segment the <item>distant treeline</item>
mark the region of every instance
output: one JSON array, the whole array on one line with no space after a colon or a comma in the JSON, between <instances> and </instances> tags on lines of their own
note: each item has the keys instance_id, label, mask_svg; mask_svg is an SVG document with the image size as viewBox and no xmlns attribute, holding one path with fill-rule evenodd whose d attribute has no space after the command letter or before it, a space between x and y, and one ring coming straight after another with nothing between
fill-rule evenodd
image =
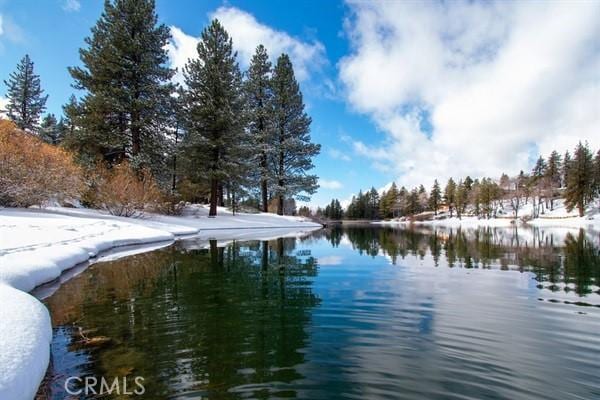
<instances>
[{"instance_id":1,"label":"distant treeline","mask_svg":"<svg viewBox=\"0 0 600 400\"><path fill-rule=\"evenodd\" d=\"M332 200L331 204L324 208L317 209L316 214L329 218L366 219L372 220L386 218L406 217L429 211L436 215L440 209L447 210L450 216L462 217L465 213L486 218L496 217L499 210L505 210L517 219L520 209L531 202L533 212L531 216L536 218L547 209L553 211L556 198L563 198L568 211L577 208L579 215L583 216L587 206L600 197L600 149L594 154L587 145L580 142L571 154L568 150L562 157L557 151L553 151L547 158L539 157L533 169L528 173L522 171L513 178L504 173L499 179L466 177L457 181L450 177L443 189L436 178L429 193L422 184L410 190L403 186L399 188L394 181L389 190L380 193L374 188L353 196L346 210L342 210L337 199Z\"/></svg>"}]
</instances>

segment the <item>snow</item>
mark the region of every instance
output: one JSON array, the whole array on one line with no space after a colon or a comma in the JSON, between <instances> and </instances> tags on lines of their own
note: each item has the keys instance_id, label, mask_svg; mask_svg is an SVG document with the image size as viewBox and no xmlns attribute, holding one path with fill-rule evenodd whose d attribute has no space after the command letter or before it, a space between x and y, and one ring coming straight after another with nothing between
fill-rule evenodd
<instances>
[{"instance_id":1,"label":"snow","mask_svg":"<svg viewBox=\"0 0 600 400\"><path fill-rule=\"evenodd\" d=\"M579 217L576 210L567 211L561 199L554 201L554 206L553 210L545 209L543 214L540 214L538 218L530 219L526 223L521 219L525 216L530 217L533 212L532 202L531 200L519 210L517 219L514 218L514 214L512 208L507 204L504 205L505 208L499 212L497 218L480 218L473 216L464 216L460 219L455 216L450 219L448 213L439 213L438 219L421 221L414 221L413 224L418 225L448 227L463 227L467 228L488 227L506 227L527 225L532 226L563 228L585 228L595 230L600 230L600 210L593 206L589 207L584 217ZM409 220L394 219L393 220L372 222L375 224L390 225L407 225L411 223Z\"/></svg>"},{"instance_id":2,"label":"snow","mask_svg":"<svg viewBox=\"0 0 600 400\"><path fill-rule=\"evenodd\" d=\"M97 257L100 253L117 247L138 245L136 249L111 254L112 258L146 250L138 246L153 243L155 247L170 243L178 237L194 235L199 244L213 238L227 239L291 235L320 228L319 224L297 217L285 217L262 213L256 214L233 214L224 209L219 209L217 218L208 218L208 208L200 206L190 206L182 216L147 215L143 218L136 219L112 216L96 210L60 208L38 209L0 209L0 316L0 399L16 400L33 398L45 373L49 358L49 347L52 337L50 317L46 308L40 301L28 293L40 285L60 277L59 282L74 274L61 274L66 270Z\"/></svg>"}]
</instances>

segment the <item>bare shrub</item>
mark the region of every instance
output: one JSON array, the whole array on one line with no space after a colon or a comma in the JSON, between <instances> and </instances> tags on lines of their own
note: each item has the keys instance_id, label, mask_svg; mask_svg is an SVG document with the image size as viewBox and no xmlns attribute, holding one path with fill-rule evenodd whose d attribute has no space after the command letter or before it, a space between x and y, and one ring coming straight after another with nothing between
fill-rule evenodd
<instances>
[{"instance_id":1,"label":"bare shrub","mask_svg":"<svg viewBox=\"0 0 600 400\"><path fill-rule=\"evenodd\" d=\"M66 199L79 199L82 187L82 172L80 168L74 161L71 153L59 147L47 144L35 136L20 130L11 122L7 120L0 119L0 205L19 207L26 207L34 205L42 205L46 202L53 200L62 201Z\"/></svg>"},{"instance_id":2,"label":"bare shrub","mask_svg":"<svg viewBox=\"0 0 600 400\"><path fill-rule=\"evenodd\" d=\"M94 187L95 191L94 201L97 206L106 210L113 215L124 216L128 217L135 216L140 216L145 211L151 211L157 209L161 201L161 193L152 176L148 170L144 169L138 172L134 171L127 162L124 162L109 169L105 168L99 168L96 172Z\"/></svg>"},{"instance_id":3,"label":"bare shrub","mask_svg":"<svg viewBox=\"0 0 600 400\"><path fill-rule=\"evenodd\" d=\"M162 214L169 215L182 215L185 208L186 204L180 195L168 194L164 195L161 202L156 209L157 212Z\"/></svg>"}]
</instances>

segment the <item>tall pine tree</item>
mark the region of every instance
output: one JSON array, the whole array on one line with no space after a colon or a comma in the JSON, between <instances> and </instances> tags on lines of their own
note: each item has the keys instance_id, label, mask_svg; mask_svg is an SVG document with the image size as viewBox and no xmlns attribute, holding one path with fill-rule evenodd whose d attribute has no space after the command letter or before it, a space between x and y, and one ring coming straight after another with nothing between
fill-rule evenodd
<instances>
[{"instance_id":1,"label":"tall pine tree","mask_svg":"<svg viewBox=\"0 0 600 400\"><path fill-rule=\"evenodd\" d=\"M550 195L550 209L553 210L554 203L554 199L555 191L560 188L561 184L561 158L560 154L556 151L552 151L548 159L547 167L546 172L546 177L550 185L551 192Z\"/></svg>"},{"instance_id":2,"label":"tall pine tree","mask_svg":"<svg viewBox=\"0 0 600 400\"><path fill-rule=\"evenodd\" d=\"M574 152L573 161L569 163L567 178L567 184L565 192L565 204L568 212L577 207L580 218L584 216L585 206L592 199L593 193L593 156L587 145L584 145L580 142Z\"/></svg>"},{"instance_id":3,"label":"tall pine tree","mask_svg":"<svg viewBox=\"0 0 600 400\"><path fill-rule=\"evenodd\" d=\"M284 199L295 197L301 200L306 200L318 189L317 176L308 173L314 166L311 158L320 153L320 145L311 143L310 132L311 118L306 114L301 91L294 75L293 67L288 55L282 54L278 59L273 72L272 83L274 99L274 107L273 111L275 135L274 148L274 163L272 170L275 181L275 194L278 200L278 214L283 215Z\"/></svg>"},{"instance_id":4,"label":"tall pine tree","mask_svg":"<svg viewBox=\"0 0 600 400\"><path fill-rule=\"evenodd\" d=\"M453 215L454 206L455 202L456 184L455 182L451 177L448 181L444 191L444 200L449 209L450 215L451 219Z\"/></svg>"},{"instance_id":5,"label":"tall pine tree","mask_svg":"<svg viewBox=\"0 0 600 400\"><path fill-rule=\"evenodd\" d=\"M103 14L92 29L92 35L84 40L88 47L80 50L80 56L83 66L68 68L75 81L75 87L87 91L80 104L81 118L81 127L75 140L82 151L92 152L91 157L98 156L112 161L129 158L134 166L149 166L155 174L162 172L164 165L165 132L168 128L172 92L174 88L171 81L174 71L167 66L168 58L166 47L170 38L169 28L163 24L158 24L154 0L117 0L105 2Z\"/></svg>"},{"instance_id":6,"label":"tall pine tree","mask_svg":"<svg viewBox=\"0 0 600 400\"><path fill-rule=\"evenodd\" d=\"M250 63L244 87L245 89L248 113L248 128L256 150L255 168L260 188L261 206L262 212L268 212L269 192L268 187L272 179L270 174L269 163L273 156L273 147L274 135L273 124L271 119L273 107L273 91L271 85L271 64L268 57L267 51L263 45L259 45Z\"/></svg>"},{"instance_id":7,"label":"tall pine tree","mask_svg":"<svg viewBox=\"0 0 600 400\"><path fill-rule=\"evenodd\" d=\"M434 211L434 215L437 215L437 211L439 207L439 205L442 199L441 196L441 189L437 179L434 182L429 199L429 207Z\"/></svg>"},{"instance_id":8,"label":"tall pine tree","mask_svg":"<svg viewBox=\"0 0 600 400\"><path fill-rule=\"evenodd\" d=\"M39 120L46 107L45 106L48 96L43 94L43 89L41 88L40 77L34 73L34 64L29 55L25 55L18 64L16 70L9 75L9 79L3 82L7 87L7 95L8 103L5 110L8 117L11 120L21 129L32 133L37 132L39 125Z\"/></svg>"},{"instance_id":9,"label":"tall pine tree","mask_svg":"<svg viewBox=\"0 0 600 400\"><path fill-rule=\"evenodd\" d=\"M600 150L598 150L594 159L594 170L593 174L594 188L595 196L597 196L600 203Z\"/></svg>"},{"instance_id":10,"label":"tall pine tree","mask_svg":"<svg viewBox=\"0 0 600 400\"><path fill-rule=\"evenodd\" d=\"M218 20L213 20L209 26L203 31L197 49L199 58L190 60L185 69L185 81L187 88L185 95L186 123L185 152L188 163L188 170L193 179L209 181L210 207L209 216L217 216L217 206L222 195L222 189L225 184L234 184L241 187L240 179L247 173L246 168L248 142L244 135L244 101L241 83L241 75L230 37Z\"/></svg>"}]
</instances>

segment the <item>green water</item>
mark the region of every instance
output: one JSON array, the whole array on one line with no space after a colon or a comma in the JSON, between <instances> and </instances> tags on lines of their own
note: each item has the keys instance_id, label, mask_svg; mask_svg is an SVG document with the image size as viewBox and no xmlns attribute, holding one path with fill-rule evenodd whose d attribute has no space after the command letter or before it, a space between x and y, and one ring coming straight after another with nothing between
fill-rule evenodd
<instances>
[{"instance_id":1,"label":"green water","mask_svg":"<svg viewBox=\"0 0 600 400\"><path fill-rule=\"evenodd\" d=\"M45 300L53 317L52 365L39 396L54 399L68 398L63 385L68 376L125 377L134 390L133 378L143 376L145 395L84 395L69 398L217 399L241 398L368 399L600 399L600 259L597 233L502 229L470 230L413 230L357 227L317 231L307 237L221 243L214 241L188 240L163 249L94 265L61 286L55 294ZM89 345L94 338L102 338L97 346Z\"/></svg>"}]
</instances>

